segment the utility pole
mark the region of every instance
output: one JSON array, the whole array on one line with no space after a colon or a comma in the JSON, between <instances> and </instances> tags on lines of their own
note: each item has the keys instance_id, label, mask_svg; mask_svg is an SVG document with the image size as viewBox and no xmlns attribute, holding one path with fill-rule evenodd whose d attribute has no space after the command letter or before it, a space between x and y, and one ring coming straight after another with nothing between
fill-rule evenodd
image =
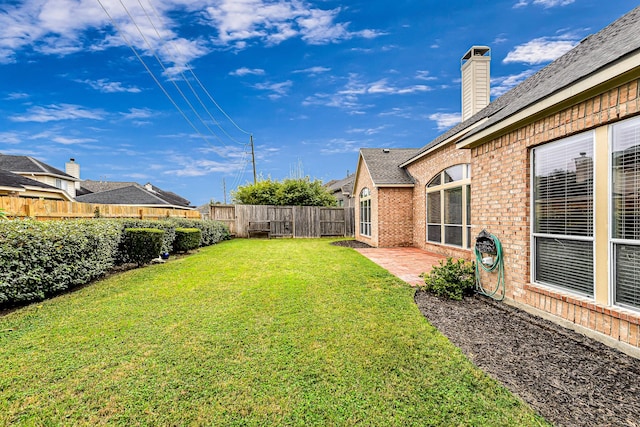
<instances>
[{"instance_id":1,"label":"utility pole","mask_svg":"<svg viewBox=\"0 0 640 427\"><path fill-rule=\"evenodd\" d=\"M253 171L254 185L257 184L256 168L255 157L254 146L253 137L251 133L250 137L251 149L252 161L253 167Z\"/></svg>"},{"instance_id":2,"label":"utility pole","mask_svg":"<svg viewBox=\"0 0 640 427\"><path fill-rule=\"evenodd\" d=\"M225 206L227 204L227 200L226 185L225 178L223 178L223 186L224 202Z\"/></svg>"}]
</instances>

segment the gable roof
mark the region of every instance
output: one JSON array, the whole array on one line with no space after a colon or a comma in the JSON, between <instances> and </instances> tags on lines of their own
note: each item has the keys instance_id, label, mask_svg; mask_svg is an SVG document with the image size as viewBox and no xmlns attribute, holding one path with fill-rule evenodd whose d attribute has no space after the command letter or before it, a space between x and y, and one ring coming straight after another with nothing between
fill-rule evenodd
<instances>
[{"instance_id":1,"label":"gable roof","mask_svg":"<svg viewBox=\"0 0 640 427\"><path fill-rule=\"evenodd\" d=\"M80 180L60 170L29 156L21 156L0 154L0 169L19 174L48 175L56 176L71 181L78 181Z\"/></svg>"},{"instance_id":2,"label":"gable roof","mask_svg":"<svg viewBox=\"0 0 640 427\"><path fill-rule=\"evenodd\" d=\"M486 107L467 120L453 127L421 148L412 159L408 159L405 165L417 160L424 154L442 143L454 141L460 142L489 128L533 105L546 99L604 69L621 61L640 50L640 7L637 7L602 30L582 40L577 46L542 69L511 90L492 102Z\"/></svg>"},{"instance_id":3,"label":"gable roof","mask_svg":"<svg viewBox=\"0 0 640 427\"><path fill-rule=\"evenodd\" d=\"M40 191L48 193L55 193L67 200L71 200L70 199L66 192L53 186L26 177L6 170L0 169L0 190L5 191L22 193L28 190Z\"/></svg>"},{"instance_id":4,"label":"gable roof","mask_svg":"<svg viewBox=\"0 0 640 427\"><path fill-rule=\"evenodd\" d=\"M324 185L330 192L335 193L340 192L344 194L351 194L353 189L353 185L355 178L355 173L352 173L345 178L338 180L333 180Z\"/></svg>"},{"instance_id":5,"label":"gable roof","mask_svg":"<svg viewBox=\"0 0 640 427\"><path fill-rule=\"evenodd\" d=\"M413 186L414 181L407 171L398 166L408 159L414 156L418 149L412 148L397 149L363 148L359 150L362 161L357 165L360 170L360 163L364 164L367 168L370 176L375 186Z\"/></svg>"},{"instance_id":6,"label":"gable roof","mask_svg":"<svg viewBox=\"0 0 640 427\"><path fill-rule=\"evenodd\" d=\"M172 192L165 191L157 187L150 184L143 186L135 182L98 181L84 180L81 189L77 194L76 201L88 203L109 204L168 206L186 208L190 208L190 201ZM151 190L146 188L148 185Z\"/></svg>"}]
</instances>

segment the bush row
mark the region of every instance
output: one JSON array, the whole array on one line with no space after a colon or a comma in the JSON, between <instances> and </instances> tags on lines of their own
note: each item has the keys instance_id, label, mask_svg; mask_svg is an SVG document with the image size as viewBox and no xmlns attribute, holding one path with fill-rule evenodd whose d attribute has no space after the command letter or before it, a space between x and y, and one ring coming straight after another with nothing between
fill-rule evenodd
<instances>
[{"instance_id":1,"label":"bush row","mask_svg":"<svg viewBox=\"0 0 640 427\"><path fill-rule=\"evenodd\" d=\"M194 247L210 245L229 238L228 228L222 223L212 221L173 219L154 221L91 219L40 222L32 220L0 220L0 306L43 299L60 292L86 283L105 274L116 265L131 262L142 264L164 252L174 252L177 229L198 229L187 233L187 244L180 240L178 251L193 250L195 238L200 243ZM129 245L125 243L132 233L124 231L139 228L156 230L157 246L136 243ZM148 236L148 231L137 234Z\"/></svg>"}]
</instances>

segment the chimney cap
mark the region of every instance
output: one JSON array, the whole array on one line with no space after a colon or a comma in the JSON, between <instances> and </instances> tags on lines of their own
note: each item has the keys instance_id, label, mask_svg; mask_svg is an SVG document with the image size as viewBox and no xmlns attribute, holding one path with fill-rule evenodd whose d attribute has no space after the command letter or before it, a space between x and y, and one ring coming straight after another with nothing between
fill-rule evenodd
<instances>
[{"instance_id":1,"label":"chimney cap","mask_svg":"<svg viewBox=\"0 0 640 427\"><path fill-rule=\"evenodd\" d=\"M465 54L462 58L462 60L468 60L475 56L485 56L489 51L490 53L490 48L487 46L472 46Z\"/></svg>"},{"instance_id":2,"label":"chimney cap","mask_svg":"<svg viewBox=\"0 0 640 427\"><path fill-rule=\"evenodd\" d=\"M75 160L75 158L70 158L70 162L74 162Z\"/></svg>"},{"instance_id":3,"label":"chimney cap","mask_svg":"<svg viewBox=\"0 0 640 427\"><path fill-rule=\"evenodd\" d=\"M388 148L383 148L382 151L384 153L389 153L390 151L390 149Z\"/></svg>"}]
</instances>

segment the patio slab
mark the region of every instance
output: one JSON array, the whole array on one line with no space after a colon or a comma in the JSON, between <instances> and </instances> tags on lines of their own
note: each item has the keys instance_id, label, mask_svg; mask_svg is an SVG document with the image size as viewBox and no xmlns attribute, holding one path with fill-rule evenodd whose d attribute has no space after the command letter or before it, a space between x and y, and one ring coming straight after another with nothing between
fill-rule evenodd
<instances>
[{"instance_id":1,"label":"patio slab","mask_svg":"<svg viewBox=\"0 0 640 427\"><path fill-rule=\"evenodd\" d=\"M440 260L446 260L445 256L436 254L412 247L401 247L397 248L354 248L360 253L402 280L413 286L420 285L424 283L423 279L418 276L422 273L428 273L434 265L438 265Z\"/></svg>"}]
</instances>

